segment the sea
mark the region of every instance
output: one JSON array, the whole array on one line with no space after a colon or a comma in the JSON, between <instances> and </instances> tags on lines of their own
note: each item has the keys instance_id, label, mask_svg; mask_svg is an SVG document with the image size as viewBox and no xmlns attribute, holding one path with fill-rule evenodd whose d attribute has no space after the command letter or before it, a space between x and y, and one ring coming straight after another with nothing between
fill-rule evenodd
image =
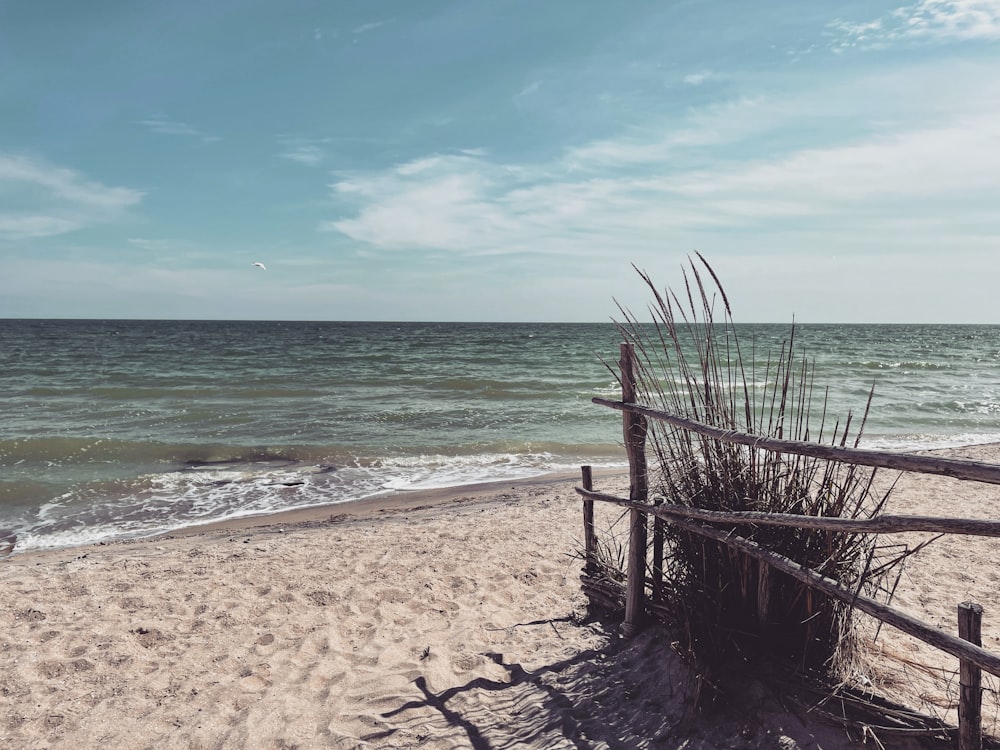
<instances>
[{"instance_id":1,"label":"sea","mask_svg":"<svg viewBox=\"0 0 1000 750\"><path fill-rule=\"evenodd\" d=\"M592 397L616 398L621 392L609 363L616 363L622 338L614 324L302 322L0 319L0 538L14 541L13 553L157 534L216 521L424 489L520 479L560 472L625 466L620 413L592 403ZM875 394L860 447L905 451L1000 442L1000 325L800 325L795 326L795 357L810 363L814 390L827 394L830 415L862 414L871 389ZM744 352L751 341L755 359L774 356L790 338L791 325L736 325Z\"/></svg>"}]
</instances>

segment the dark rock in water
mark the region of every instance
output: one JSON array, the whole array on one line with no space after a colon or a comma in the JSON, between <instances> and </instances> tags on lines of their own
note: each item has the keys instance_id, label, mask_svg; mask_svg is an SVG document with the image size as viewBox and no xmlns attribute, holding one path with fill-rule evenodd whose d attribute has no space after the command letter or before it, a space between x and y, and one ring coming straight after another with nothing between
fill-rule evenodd
<instances>
[{"instance_id":1,"label":"dark rock in water","mask_svg":"<svg viewBox=\"0 0 1000 750\"><path fill-rule=\"evenodd\" d=\"M321 464L318 469L317 473L331 473L336 471L337 467L333 465Z\"/></svg>"},{"instance_id":2,"label":"dark rock in water","mask_svg":"<svg viewBox=\"0 0 1000 750\"><path fill-rule=\"evenodd\" d=\"M208 471L229 468L234 468L238 466L239 462L232 460L206 461L201 460L188 460L180 470L186 472Z\"/></svg>"},{"instance_id":3,"label":"dark rock in water","mask_svg":"<svg viewBox=\"0 0 1000 750\"><path fill-rule=\"evenodd\" d=\"M297 459L280 456L261 455L257 456L211 460L205 459L193 459L185 461L182 471L207 471L223 469L240 470L254 470L284 468L297 465L301 462Z\"/></svg>"}]
</instances>

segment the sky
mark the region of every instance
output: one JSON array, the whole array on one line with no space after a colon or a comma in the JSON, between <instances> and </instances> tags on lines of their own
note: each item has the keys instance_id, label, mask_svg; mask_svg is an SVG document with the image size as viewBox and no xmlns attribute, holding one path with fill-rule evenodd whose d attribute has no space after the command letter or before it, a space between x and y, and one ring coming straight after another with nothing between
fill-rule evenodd
<instances>
[{"instance_id":1,"label":"sky","mask_svg":"<svg viewBox=\"0 0 1000 750\"><path fill-rule=\"evenodd\" d=\"M641 315L652 297L634 269L646 271L660 288L684 291L683 271L700 252L724 284L736 322L1000 323L1000 0L847 1L754 0L160 0L0 0L0 317L449 321L604 321L621 318L617 304Z\"/></svg>"}]
</instances>

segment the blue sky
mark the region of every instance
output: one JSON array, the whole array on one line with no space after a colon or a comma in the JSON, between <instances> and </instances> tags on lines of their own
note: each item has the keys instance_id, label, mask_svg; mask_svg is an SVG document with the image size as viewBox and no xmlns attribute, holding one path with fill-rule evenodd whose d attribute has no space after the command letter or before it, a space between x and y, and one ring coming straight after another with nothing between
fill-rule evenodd
<instances>
[{"instance_id":1,"label":"blue sky","mask_svg":"<svg viewBox=\"0 0 1000 750\"><path fill-rule=\"evenodd\" d=\"M709 259L725 285L740 322L1000 322L1000 0L928 0L896 2L488 0L92 0L0 0L0 317L85 317L373 320L602 321L616 316L615 300L640 311L650 298L630 264L648 271L660 286L681 287L680 271L695 250Z\"/></svg>"}]
</instances>

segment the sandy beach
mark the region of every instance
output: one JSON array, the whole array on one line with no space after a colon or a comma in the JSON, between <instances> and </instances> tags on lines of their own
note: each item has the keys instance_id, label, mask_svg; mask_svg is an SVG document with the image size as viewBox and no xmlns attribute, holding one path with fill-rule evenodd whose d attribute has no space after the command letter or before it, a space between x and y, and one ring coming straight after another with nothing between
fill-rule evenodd
<instances>
[{"instance_id":1,"label":"sandy beach","mask_svg":"<svg viewBox=\"0 0 1000 750\"><path fill-rule=\"evenodd\" d=\"M768 689L751 690L723 716L703 717L690 712L691 678L656 627L623 641L614 623L588 620L579 588L581 517L574 476L391 496L386 499L254 519L146 540L14 555L0 561L0 587L5 605L0 612L0 746L12 748L708 748L736 747L833 748L858 746L843 729L805 711L790 711ZM939 540L910 563L894 603L953 633L956 603L972 598L985 606L983 644L1000 650L1000 573L994 567L996 540ZM952 707L939 679L917 688L917 676L938 676L957 665L893 632L881 633L877 666L866 677L881 691L949 713ZM1000 488L939 478L907 477L895 490L891 512L1000 518ZM996 445L948 453L992 462L1000 455ZM622 476L597 477L598 490L622 491Z\"/></svg>"}]
</instances>

